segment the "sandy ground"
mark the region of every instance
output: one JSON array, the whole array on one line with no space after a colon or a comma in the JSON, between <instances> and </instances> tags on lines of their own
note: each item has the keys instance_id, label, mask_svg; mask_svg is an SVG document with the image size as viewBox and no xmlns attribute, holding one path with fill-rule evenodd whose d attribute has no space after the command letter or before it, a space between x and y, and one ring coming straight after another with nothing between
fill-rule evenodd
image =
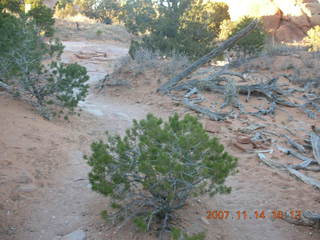
<instances>
[{"instance_id":1,"label":"sandy ground","mask_svg":"<svg viewBox=\"0 0 320 240\"><path fill-rule=\"evenodd\" d=\"M178 105L173 105L170 99L157 95L149 89L155 87L151 84L142 88L124 88L116 87L97 94L93 87L87 100L81 103L83 111L80 117L71 118L69 122L57 120L50 122L43 120L27 105L11 98L4 93L0 95L0 234L0 240L58 240L63 236L78 229L86 230L89 240L117 239L121 240L134 239L155 239L153 236L134 232L131 224L118 232L106 224L100 217L100 212L106 208L107 200L98 194L91 191L87 176L89 169L82 155L89 153L89 145L94 140L102 137L105 130L115 133L122 133L129 126L132 119L143 118L149 111L159 116L167 117L171 112L178 112L181 116L186 110ZM254 120L243 117L245 121L231 122L214 122L203 120L207 127L216 134L225 145L227 150L239 158L239 171L236 175L229 177L227 182L233 189L232 194L191 200L186 207L180 211L181 225L192 233L206 230L208 240L221 239L229 240L240 239L316 240L320 238L319 230L293 225L281 220L272 220L269 215L264 219L255 219L254 210L269 212L273 210L285 211L289 209L318 211L320 204L319 191L298 181L287 174L273 170L262 164L257 158L256 153L243 152L234 146L235 135L239 129L249 126ZM113 43L103 43L95 41L83 41L79 42L64 42L65 50L63 62L77 62L87 67L91 79L89 83L93 86L108 73L112 71L114 60L126 54L127 49ZM216 210L230 211L230 217L226 220L206 220L207 211ZM247 211L248 219L236 220L237 211ZM267 123L277 124L286 118L280 114L278 119L267 118ZM274 156L286 162L290 161L283 154L277 152ZM299 122L287 123L289 127L297 128ZM314 124L317 120L309 120L308 124Z\"/></svg>"}]
</instances>

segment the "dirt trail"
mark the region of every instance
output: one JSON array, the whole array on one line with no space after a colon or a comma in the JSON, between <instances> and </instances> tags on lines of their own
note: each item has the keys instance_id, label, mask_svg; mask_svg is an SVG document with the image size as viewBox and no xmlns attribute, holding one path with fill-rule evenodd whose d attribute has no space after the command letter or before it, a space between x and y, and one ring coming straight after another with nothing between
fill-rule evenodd
<instances>
[{"instance_id":1,"label":"dirt trail","mask_svg":"<svg viewBox=\"0 0 320 240\"><path fill-rule=\"evenodd\" d=\"M58 169L52 178L52 183L47 189L42 191L42 197L30 207L28 220L22 230L17 232L15 239L32 240L45 240L58 239L63 236L80 228L84 230L92 223L99 222L100 212L104 207L105 199L91 190L87 175L89 168L83 158L83 152L88 150L90 141L103 134L106 130L119 133L123 132L130 124L132 120L142 118L146 113L145 109L137 106L100 98L93 93L93 88L86 100L80 104L82 108L87 113L82 114L74 131L79 131L79 136L85 139L82 143L80 138L80 146L70 150L70 152L64 165ZM90 78L89 84L92 86L107 74L111 67L114 60L127 53L127 49L111 45L85 42L63 42L66 47L62 59L65 62L77 62L82 65L87 67ZM86 134L91 135L87 138Z\"/></svg>"},{"instance_id":2,"label":"dirt trail","mask_svg":"<svg viewBox=\"0 0 320 240\"><path fill-rule=\"evenodd\" d=\"M132 118L141 119L147 112L152 111L158 115L166 115L146 106L127 103L125 99L102 96L97 96L92 89L86 101L80 103L85 113L72 125L76 142L70 150L63 166L56 171L49 186L42 190L42 198L32 204L29 209L29 215L27 223L17 233L14 238L18 240L58 240L63 236L78 229L87 231L89 240L117 239L121 240L132 239L153 239L146 235L135 235L126 230L113 237L107 237L107 231L100 217L100 211L104 209L106 199L91 190L87 177L89 169L83 158L83 153L88 153L88 146L92 140L101 137L105 130L121 133L129 126ZM206 198L191 206L191 210L182 213L187 230L194 231L207 230L207 239L223 239L227 240L238 239L248 239L252 240L273 239L279 240L290 239L318 239L305 229L296 227L279 220L273 221L269 219L259 220L254 219L248 220L237 220L230 218L226 220L215 220L203 221L200 217L205 217L208 210L220 209L231 211L234 215L237 210L246 210L252 214L254 210L272 210L284 207L287 202L281 202L281 197L274 185L280 184L280 188L283 187L283 182L293 178L277 179L265 182L271 176L270 172L265 175L259 168L258 164L251 158L244 156L240 159L240 174L229 178L228 182L233 188L231 195L218 196L213 199ZM111 71L114 60L127 53L127 49L105 43L89 42L63 42L66 47L63 56L63 62L76 62L87 67L90 78L90 84L93 85ZM298 197L299 193L296 189L289 189L292 194L289 198ZM294 205L286 207L298 208L301 202L293 200Z\"/></svg>"}]
</instances>

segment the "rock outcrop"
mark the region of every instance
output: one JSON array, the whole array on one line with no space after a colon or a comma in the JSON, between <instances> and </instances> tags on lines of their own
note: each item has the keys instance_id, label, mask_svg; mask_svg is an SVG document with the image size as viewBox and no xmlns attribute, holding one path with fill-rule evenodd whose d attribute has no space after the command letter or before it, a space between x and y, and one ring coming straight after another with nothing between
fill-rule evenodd
<instances>
[{"instance_id":1,"label":"rock outcrop","mask_svg":"<svg viewBox=\"0 0 320 240\"><path fill-rule=\"evenodd\" d=\"M245 15L253 16L262 18L266 30L273 36L275 40L287 42L298 41L305 37L308 30L313 27L320 24L320 0L258 0L260 1L252 0L222 0L227 3L228 3L232 19L237 19Z\"/></svg>"}]
</instances>

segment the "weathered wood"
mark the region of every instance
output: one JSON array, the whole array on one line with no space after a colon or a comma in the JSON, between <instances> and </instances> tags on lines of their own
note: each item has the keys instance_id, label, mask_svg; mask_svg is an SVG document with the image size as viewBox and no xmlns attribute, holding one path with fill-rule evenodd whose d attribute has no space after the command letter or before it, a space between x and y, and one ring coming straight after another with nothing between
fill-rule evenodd
<instances>
[{"instance_id":1,"label":"weathered wood","mask_svg":"<svg viewBox=\"0 0 320 240\"><path fill-rule=\"evenodd\" d=\"M316 133L312 132L311 135L311 139L313 154L318 163L320 164L320 135L319 137Z\"/></svg>"},{"instance_id":2,"label":"weathered wood","mask_svg":"<svg viewBox=\"0 0 320 240\"><path fill-rule=\"evenodd\" d=\"M283 136L286 138L287 138L288 143L298 150L299 151L303 153L307 152L306 151L304 147L302 147L304 146L300 144L295 141L288 136L284 134Z\"/></svg>"},{"instance_id":3,"label":"weathered wood","mask_svg":"<svg viewBox=\"0 0 320 240\"><path fill-rule=\"evenodd\" d=\"M229 113L221 113L213 112L206 108L200 106L191 102L188 98L184 98L183 102L186 106L192 110L203 114L207 116L212 120L217 121L225 120Z\"/></svg>"},{"instance_id":4,"label":"weathered wood","mask_svg":"<svg viewBox=\"0 0 320 240\"><path fill-rule=\"evenodd\" d=\"M320 215L318 214L311 213L310 211L305 211L300 218L293 218L290 211L287 211L284 216L283 220L284 220L289 223L297 225L306 226L310 226L310 227L318 225L318 229L320 220Z\"/></svg>"},{"instance_id":5,"label":"weathered wood","mask_svg":"<svg viewBox=\"0 0 320 240\"><path fill-rule=\"evenodd\" d=\"M280 170L287 171L298 178L302 181L315 187L319 189L320 189L320 181L317 180L307 176L291 167L288 165L283 164L267 159L264 154L260 153L258 153L258 156L260 160L268 166L272 168L278 169ZM307 165L310 164L309 162Z\"/></svg>"},{"instance_id":6,"label":"weathered wood","mask_svg":"<svg viewBox=\"0 0 320 240\"><path fill-rule=\"evenodd\" d=\"M162 85L157 91L163 94L164 94L170 91L172 87L173 87L180 81L189 75L201 66L208 62L213 58L218 56L222 53L227 49L231 47L239 40L244 37L257 27L258 21L254 20L245 28L240 31L236 34L225 41L218 47L214 49L210 52L193 63L183 71L169 80L169 81Z\"/></svg>"},{"instance_id":7,"label":"weathered wood","mask_svg":"<svg viewBox=\"0 0 320 240\"><path fill-rule=\"evenodd\" d=\"M307 176L296 170L289 167L286 169L292 174L307 184L311 185L319 189L320 189L320 181L317 180Z\"/></svg>"},{"instance_id":8,"label":"weathered wood","mask_svg":"<svg viewBox=\"0 0 320 240\"><path fill-rule=\"evenodd\" d=\"M274 78L264 83L247 85L240 85L236 86L239 94L246 95L248 100L251 95L256 95L265 97L269 102L289 107L297 107L298 105L291 102L287 101L282 98L283 93L282 92L277 85L277 78ZM203 89L207 91L218 92L216 93L224 94L226 90L226 86L219 84L222 80L227 80L220 76L216 76L215 75L216 79L195 80L195 79L177 86L171 90L178 90L176 91L190 89L195 87L199 89ZM272 112L273 108L272 107L268 113Z\"/></svg>"},{"instance_id":9,"label":"weathered wood","mask_svg":"<svg viewBox=\"0 0 320 240\"><path fill-rule=\"evenodd\" d=\"M286 170L287 168L287 166L283 164L267 159L263 153L258 153L258 156L261 161L268 166L272 168L278 169L281 170Z\"/></svg>"},{"instance_id":10,"label":"weathered wood","mask_svg":"<svg viewBox=\"0 0 320 240\"><path fill-rule=\"evenodd\" d=\"M277 146L278 149L283 152L289 155L291 155L305 162L310 162L310 164L313 164L318 162L313 159L308 157L307 157L301 154L290 149L285 148L280 146Z\"/></svg>"}]
</instances>

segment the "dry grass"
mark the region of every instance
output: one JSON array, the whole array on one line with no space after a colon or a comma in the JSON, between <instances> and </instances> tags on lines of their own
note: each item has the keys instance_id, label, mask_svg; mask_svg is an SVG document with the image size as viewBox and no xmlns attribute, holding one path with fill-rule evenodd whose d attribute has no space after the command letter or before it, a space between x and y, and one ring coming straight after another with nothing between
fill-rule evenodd
<instances>
[{"instance_id":1,"label":"dry grass","mask_svg":"<svg viewBox=\"0 0 320 240\"><path fill-rule=\"evenodd\" d=\"M160 79L167 79L173 76L179 72L189 64L189 62L187 58L183 56L176 54L169 58L164 58L160 56L160 54L143 49L138 50L133 59L129 56L125 56L119 59L115 66L112 74L105 79L107 85L111 86L130 85L134 85L149 84L154 83Z\"/></svg>"},{"instance_id":2,"label":"dry grass","mask_svg":"<svg viewBox=\"0 0 320 240\"><path fill-rule=\"evenodd\" d=\"M84 39L89 40L112 41L117 41L128 45L130 44L131 36L125 29L125 27L121 25L107 25L88 18L80 15L78 15L73 17L69 17L65 19L56 19L55 27L56 27L55 37L65 41L72 40L72 41ZM77 22L79 27L79 31L77 28Z\"/></svg>"},{"instance_id":3,"label":"dry grass","mask_svg":"<svg viewBox=\"0 0 320 240\"><path fill-rule=\"evenodd\" d=\"M284 56L293 55L291 54L302 52L307 50L307 47L304 45L300 43L290 43L292 44L286 43L268 42L267 44L266 42L265 48L262 54L262 55L273 56Z\"/></svg>"}]
</instances>

